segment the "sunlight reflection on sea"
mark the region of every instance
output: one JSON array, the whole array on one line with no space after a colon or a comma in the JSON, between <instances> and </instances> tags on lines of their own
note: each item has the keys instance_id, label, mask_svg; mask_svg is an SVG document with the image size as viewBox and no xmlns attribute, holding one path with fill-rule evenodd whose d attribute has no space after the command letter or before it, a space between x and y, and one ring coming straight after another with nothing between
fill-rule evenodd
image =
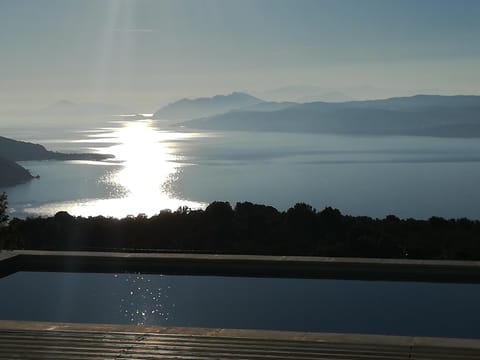
<instances>
[{"instance_id":1,"label":"sunlight reflection on sea","mask_svg":"<svg viewBox=\"0 0 480 360\"><path fill-rule=\"evenodd\" d=\"M84 133L87 137L73 142L80 142L92 151L103 154L111 154L116 157L105 162L96 162L100 165L108 165L115 164L120 165L118 170L111 172L97 181L110 185L110 191L108 198L82 199L71 201L55 202L27 208L23 210L28 214L39 214L52 215L59 211L66 211L73 215L90 216L100 215L118 217L142 214L149 216L156 214L161 210L166 209L175 210L183 205L192 208L203 208L205 204L175 197L171 192L168 185L175 177L179 168L188 165L175 151L174 142L200 136L199 134L165 131L158 130L150 120L120 122L120 127L104 128L102 133Z\"/></svg>"}]
</instances>

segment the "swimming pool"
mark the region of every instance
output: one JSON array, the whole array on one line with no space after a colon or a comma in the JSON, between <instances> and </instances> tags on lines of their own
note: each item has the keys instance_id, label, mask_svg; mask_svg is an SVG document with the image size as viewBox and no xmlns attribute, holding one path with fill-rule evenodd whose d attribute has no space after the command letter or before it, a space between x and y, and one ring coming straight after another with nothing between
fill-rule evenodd
<instances>
[{"instance_id":1,"label":"swimming pool","mask_svg":"<svg viewBox=\"0 0 480 360\"><path fill-rule=\"evenodd\" d=\"M63 322L129 324L200 327L284 330L311 332L330 332L447 337L480 338L480 313L477 308L480 301L480 284L442 283L324 279L268 278L220 276L165 275L47 272L29 272L21 271L0 279L0 319Z\"/></svg>"}]
</instances>

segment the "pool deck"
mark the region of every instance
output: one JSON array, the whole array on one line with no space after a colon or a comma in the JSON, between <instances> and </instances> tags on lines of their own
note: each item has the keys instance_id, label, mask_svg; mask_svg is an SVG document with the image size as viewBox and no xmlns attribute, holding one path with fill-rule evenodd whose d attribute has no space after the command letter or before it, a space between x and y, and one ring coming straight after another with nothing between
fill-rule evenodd
<instances>
[{"instance_id":1,"label":"pool deck","mask_svg":"<svg viewBox=\"0 0 480 360\"><path fill-rule=\"evenodd\" d=\"M346 360L361 359L423 359L440 360L444 359L457 360L480 359L480 340L430 338L369 335L287 332L247 330L187 328L167 328L163 327L124 325L47 323L42 322L0 321L0 359L117 359L189 359L193 360L222 359L342 359Z\"/></svg>"},{"instance_id":2,"label":"pool deck","mask_svg":"<svg viewBox=\"0 0 480 360\"><path fill-rule=\"evenodd\" d=\"M0 320L0 359L160 359L278 359L404 359L459 360L480 359L480 339L456 339L355 334L306 333L298 332L223 329L182 328L126 325L49 323ZM164 253L107 253L97 252L5 251L0 253L0 278L19 271L48 271L120 273L125 272L208 275L274 277L354 279L367 280L450 282L480 283L480 262L470 261L447 261L380 259L223 255Z\"/></svg>"}]
</instances>

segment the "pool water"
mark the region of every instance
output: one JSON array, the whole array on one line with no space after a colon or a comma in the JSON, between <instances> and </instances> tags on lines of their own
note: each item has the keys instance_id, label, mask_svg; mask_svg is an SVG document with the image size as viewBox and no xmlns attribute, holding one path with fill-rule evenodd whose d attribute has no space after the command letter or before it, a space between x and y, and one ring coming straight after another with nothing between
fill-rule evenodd
<instances>
[{"instance_id":1,"label":"pool water","mask_svg":"<svg viewBox=\"0 0 480 360\"><path fill-rule=\"evenodd\" d=\"M0 280L0 319L63 322L130 324L172 326L262 329L319 332L333 332L476 338L480 338L480 284L429 283L312 279L258 278L207 276L76 273L18 272Z\"/></svg>"}]
</instances>

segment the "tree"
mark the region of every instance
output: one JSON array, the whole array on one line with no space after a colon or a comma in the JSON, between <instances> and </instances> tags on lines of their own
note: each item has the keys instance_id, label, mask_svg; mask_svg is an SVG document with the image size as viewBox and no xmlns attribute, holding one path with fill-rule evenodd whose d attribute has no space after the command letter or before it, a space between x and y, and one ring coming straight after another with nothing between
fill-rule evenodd
<instances>
[{"instance_id":1,"label":"tree","mask_svg":"<svg viewBox=\"0 0 480 360\"><path fill-rule=\"evenodd\" d=\"M7 196L5 192L3 192L0 196L0 226L3 226L7 224L9 218L7 210L8 206Z\"/></svg>"},{"instance_id":2,"label":"tree","mask_svg":"<svg viewBox=\"0 0 480 360\"><path fill-rule=\"evenodd\" d=\"M205 209L205 213L207 217L217 222L224 222L232 219L234 212L229 202L214 201Z\"/></svg>"}]
</instances>

